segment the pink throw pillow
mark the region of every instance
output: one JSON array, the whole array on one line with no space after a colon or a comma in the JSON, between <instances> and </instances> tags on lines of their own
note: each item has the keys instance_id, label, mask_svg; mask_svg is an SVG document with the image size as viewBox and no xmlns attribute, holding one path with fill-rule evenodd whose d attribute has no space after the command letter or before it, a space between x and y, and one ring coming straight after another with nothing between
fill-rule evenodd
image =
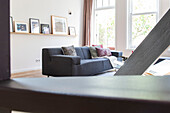
<instances>
[{"instance_id":1,"label":"pink throw pillow","mask_svg":"<svg viewBox=\"0 0 170 113\"><path fill-rule=\"evenodd\" d=\"M103 48L103 45L91 45L94 47L97 47L100 48L98 47Z\"/></svg>"},{"instance_id":2,"label":"pink throw pillow","mask_svg":"<svg viewBox=\"0 0 170 113\"><path fill-rule=\"evenodd\" d=\"M96 49L98 56L99 57L107 56L111 56L112 55L110 49L97 48Z\"/></svg>"}]
</instances>

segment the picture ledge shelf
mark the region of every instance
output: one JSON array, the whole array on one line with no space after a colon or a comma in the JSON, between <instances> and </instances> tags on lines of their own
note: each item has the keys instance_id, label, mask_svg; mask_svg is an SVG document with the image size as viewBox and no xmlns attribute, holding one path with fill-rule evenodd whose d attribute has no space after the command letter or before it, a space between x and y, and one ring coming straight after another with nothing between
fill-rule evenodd
<instances>
[{"instance_id":1,"label":"picture ledge shelf","mask_svg":"<svg viewBox=\"0 0 170 113\"><path fill-rule=\"evenodd\" d=\"M17 34L30 35L37 35L50 36L65 36L76 37L76 34L75 36L71 35L67 35L57 34L48 34L36 33L22 33L14 32L9 33L12 34Z\"/></svg>"}]
</instances>

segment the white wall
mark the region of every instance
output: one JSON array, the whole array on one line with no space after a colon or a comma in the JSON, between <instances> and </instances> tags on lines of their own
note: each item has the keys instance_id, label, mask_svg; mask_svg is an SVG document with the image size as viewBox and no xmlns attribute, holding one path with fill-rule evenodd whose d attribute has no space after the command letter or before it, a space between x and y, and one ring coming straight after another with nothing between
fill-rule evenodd
<instances>
[{"instance_id":1,"label":"white wall","mask_svg":"<svg viewBox=\"0 0 170 113\"><path fill-rule=\"evenodd\" d=\"M124 56L129 56L132 52L133 51L126 48L127 46L127 23L128 25L127 20L127 4L128 0L116 0L116 49L120 51L123 51ZM169 8L170 6L170 1L168 0L160 0L160 6L159 10L160 8L159 17L161 18ZM169 52L168 50L164 52L163 56L169 56L170 58L170 50Z\"/></svg>"},{"instance_id":2,"label":"white wall","mask_svg":"<svg viewBox=\"0 0 170 113\"><path fill-rule=\"evenodd\" d=\"M68 26L72 26L76 27L76 31L77 35L76 37L56 36L45 36L33 35L29 35L11 34L11 65L12 73L20 72L25 71L37 69L41 69L41 61L37 63L36 60L39 59L41 60L41 51L43 47L58 47L72 45L79 46L81 45L81 41L80 37L82 37L82 10L83 0L11 0L11 15L14 19L16 21L20 21L29 22L29 18L35 18L40 19L40 23L44 23L51 24L50 20L51 20L50 16L53 15L65 17L68 19ZM69 9L70 10L72 11L72 16L68 15L68 14Z\"/></svg>"}]
</instances>

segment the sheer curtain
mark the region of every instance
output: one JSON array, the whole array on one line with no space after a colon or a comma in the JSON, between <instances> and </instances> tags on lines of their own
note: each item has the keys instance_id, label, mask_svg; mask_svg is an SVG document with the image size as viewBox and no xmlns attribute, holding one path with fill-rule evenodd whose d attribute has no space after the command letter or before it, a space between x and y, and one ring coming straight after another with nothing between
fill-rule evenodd
<instances>
[{"instance_id":1,"label":"sheer curtain","mask_svg":"<svg viewBox=\"0 0 170 113\"><path fill-rule=\"evenodd\" d=\"M92 12L93 0L84 0L84 19L83 22L84 22L83 26L84 24L83 29L83 34L84 32L83 39L83 46L88 46L92 43L90 42L91 40L91 20Z\"/></svg>"}]
</instances>

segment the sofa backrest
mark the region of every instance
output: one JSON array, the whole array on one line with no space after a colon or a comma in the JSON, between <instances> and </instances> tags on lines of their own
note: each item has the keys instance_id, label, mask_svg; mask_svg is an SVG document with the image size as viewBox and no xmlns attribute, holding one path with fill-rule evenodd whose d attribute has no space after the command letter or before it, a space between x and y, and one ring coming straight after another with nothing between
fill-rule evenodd
<instances>
[{"instance_id":1,"label":"sofa backrest","mask_svg":"<svg viewBox=\"0 0 170 113\"><path fill-rule=\"evenodd\" d=\"M77 55L81 57L81 59L91 59L91 54L89 48L90 47L75 47L75 48ZM43 57L45 54L46 58L48 55L49 57L53 55L63 55L63 52L61 48L44 48L43 51Z\"/></svg>"},{"instance_id":2,"label":"sofa backrest","mask_svg":"<svg viewBox=\"0 0 170 113\"><path fill-rule=\"evenodd\" d=\"M91 54L89 48L90 47L77 47L75 48L77 55L81 57L81 59L91 59Z\"/></svg>"}]
</instances>

